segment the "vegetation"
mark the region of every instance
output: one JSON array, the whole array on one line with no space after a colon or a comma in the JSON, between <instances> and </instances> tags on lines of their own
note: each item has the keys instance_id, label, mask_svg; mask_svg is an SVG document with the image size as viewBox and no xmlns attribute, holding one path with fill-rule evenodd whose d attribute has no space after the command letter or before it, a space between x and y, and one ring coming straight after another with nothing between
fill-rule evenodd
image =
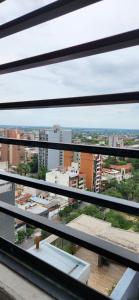
<instances>
[{"instance_id":1,"label":"vegetation","mask_svg":"<svg viewBox=\"0 0 139 300\"><path fill-rule=\"evenodd\" d=\"M47 238L47 237L51 234L45 231L46 230L41 230L41 236L42 240Z\"/></svg>"},{"instance_id":2,"label":"vegetation","mask_svg":"<svg viewBox=\"0 0 139 300\"><path fill-rule=\"evenodd\" d=\"M123 180L119 183L115 180L112 181L105 186L105 190L103 193L103 194L120 198L125 198L123 199L139 202L139 172L138 170L134 170L133 172L133 176L131 178L124 180Z\"/></svg>"},{"instance_id":3,"label":"vegetation","mask_svg":"<svg viewBox=\"0 0 139 300\"><path fill-rule=\"evenodd\" d=\"M24 230L19 230L17 234L17 244L21 244L24 240L26 236L26 231Z\"/></svg>"},{"instance_id":4,"label":"vegetation","mask_svg":"<svg viewBox=\"0 0 139 300\"><path fill-rule=\"evenodd\" d=\"M117 284L116 282L115 285L114 283L110 289L108 289L108 295L110 296L115 288Z\"/></svg>"},{"instance_id":5,"label":"vegetation","mask_svg":"<svg viewBox=\"0 0 139 300\"><path fill-rule=\"evenodd\" d=\"M35 154L32 159L31 162L27 163L20 163L17 167L17 173L21 175L25 175L23 176L29 175L34 178L38 179L45 180L47 169L48 168L42 167L40 168L38 172L38 156Z\"/></svg>"},{"instance_id":6,"label":"vegetation","mask_svg":"<svg viewBox=\"0 0 139 300\"><path fill-rule=\"evenodd\" d=\"M113 210L109 210L103 209L95 205L89 205L82 208L73 208L73 206L69 206L60 212L59 211L59 215L62 221L66 223L70 222L71 221L76 218L82 214L84 214L100 219L104 220L111 223L113 227L117 227L118 228L127 230L131 229L137 232L139 232L139 221L137 220L129 220L126 215L124 215L118 212Z\"/></svg>"},{"instance_id":7,"label":"vegetation","mask_svg":"<svg viewBox=\"0 0 139 300\"><path fill-rule=\"evenodd\" d=\"M104 165L102 165L106 168L108 168L112 165L126 165L128 163L127 160L121 159L122 158L118 159L120 158L117 159L116 157L110 156L104 161Z\"/></svg>"},{"instance_id":8,"label":"vegetation","mask_svg":"<svg viewBox=\"0 0 139 300\"><path fill-rule=\"evenodd\" d=\"M26 229L26 234L27 238L31 237L34 232L34 228L30 227Z\"/></svg>"},{"instance_id":9,"label":"vegetation","mask_svg":"<svg viewBox=\"0 0 139 300\"><path fill-rule=\"evenodd\" d=\"M34 232L35 228L34 226L30 226L25 230L19 230L17 233L17 242L15 243L20 244L25 240L25 239L31 237Z\"/></svg>"},{"instance_id":10,"label":"vegetation","mask_svg":"<svg viewBox=\"0 0 139 300\"><path fill-rule=\"evenodd\" d=\"M17 173L21 175L25 175L25 176L30 173L30 168L29 164L20 163L17 167Z\"/></svg>"},{"instance_id":11,"label":"vegetation","mask_svg":"<svg viewBox=\"0 0 139 300\"><path fill-rule=\"evenodd\" d=\"M47 168L43 167L41 167L38 173L37 178L43 180L45 180L46 176Z\"/></svg>"},{"instance_id":12,"label":"vegetation","mask_svg":"<svg viewBox=\"0 0 139 300\"><path fill-rule=\"evenodd\" d=\"M68 253L74 255L76 252L76 245L75 245L71 243L70 245L67 245L63 247L63 250Z\"/></svg>"},{"instance_id":13,"label":"vegetation","mask_svg":"<svg viewBox=\"0 0 139 300\"><path fill-rule=\"evenodd\" d=\"M132 163L132 164L134 171L139 169L139 159L133 158L129 159L131 160L127 160L127 162Z\"/></svg>"},{"instance_id":14,"label":"vegetation","mask_svg":"<svg viewBox=\"0 0 139 300\"><path fill-rule=\"evenodd\" d=\"M32 160L29 164L31 174L32 173L37 173L38 171L38 156L39 155L35 154L32 159Z\"/></svg>"}]
</instances>

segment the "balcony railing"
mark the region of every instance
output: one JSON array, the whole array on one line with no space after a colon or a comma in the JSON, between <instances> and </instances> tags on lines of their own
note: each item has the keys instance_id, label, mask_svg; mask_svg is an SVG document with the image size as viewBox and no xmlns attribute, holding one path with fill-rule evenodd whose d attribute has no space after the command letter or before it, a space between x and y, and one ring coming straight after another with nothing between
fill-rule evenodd
<instances>
[{"instance_id":1,"label":"balcony railing","mask_svg":"<svg viewBox=\"0 0 139 300\"><path fill-rule=\"evenodd\" d=\"M0 237L0 261L36 285L48 294L57 299L107 299L109 298L82 284L74 279L37 258L15 245ZM11 216L33 225L88 249L108 258L112 259L133 269L139 271L139 256L135 253L114 244L78 231L64 225L56 224L46 218L28 213L16 207L0 202L0 211ZM131 31L60 50L31 57L0 65L0 74L5 74L58 63L79 58L90 56L139 45L139 30L133 30ZM86 191L69 188L50 183L5 172L0 172L0 178L7 181L62 195L104 207L110 208L137 216L139 216L139 204L134 202ZM27 101L0 103L0 110L28 109L85 106L133 103L139 103L139 91L134 92L133 91L126 93L97 95L57 99L29 100ZM0 26L0 35L1 39L21 31L64 15L91 4L101 1L102 0L72 0L68 1L64 0L59 0ZM94 146L54 143L43 141L33 141L12 139L1 137L0 143L33 147L45 148L97 154L135 158L139 158L139 151L135 150Z\"/></svg>"}]
</instances>

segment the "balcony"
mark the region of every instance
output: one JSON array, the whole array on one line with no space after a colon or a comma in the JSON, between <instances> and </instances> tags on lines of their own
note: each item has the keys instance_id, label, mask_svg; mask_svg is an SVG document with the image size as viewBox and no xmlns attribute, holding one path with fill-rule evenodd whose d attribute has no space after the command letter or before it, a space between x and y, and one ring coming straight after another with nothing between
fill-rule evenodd
<instances>
[{"instance_id":1,"label":"balcony","mask_svg":"<svg viewBox=\"0 0 139 300\"><path fill-rule=\"evenodd\" d=\"M73 278L48 262L44 262L41 258L29 253L0 236L0 251L2 282L0 286L1 299L21 299L33 299L33 294L38 299L92 299L104 300L109 299L109 297ZM127 267L133 270L133 280L139 272L139 258L138 254L97 236L93 236L62 224L58 224L42 216L38 216L0 201L0 212L18 219L73 243ZM128 48L139 45L139 29L130 31L107 37L95 40L74 46L22 59L4 63L0 65L0 75L14 74L15 72L65 62L109 52ZM13 183L19 184L60 195L70 198L97 205L105 208L109 208L139 217L139 204L122 199L76 189L71 187L66 187L27 177L0 171L0 179ZM139 99L139 91L131 91L119 93L72 97L66 97L66 98L20 101L0 103L0 110L10 110L50 108L73 107L101 105L108 105L132 103L138 103ZM4 24L0 26L0 36L1 40L22 31L68 14L91 4L98 4L101 0L74 0L69 1L63 0L59 0ZM46 141L28 140L0 137L0 143L3 144L59 150L96 154L135 158L139 158L139 150L109 147L95 146L77 144L71 144L50 142ZM127 300L127 298L118 298L120 293L115 290L112 294L113 300Z\"/></svg>"}]
</instances>

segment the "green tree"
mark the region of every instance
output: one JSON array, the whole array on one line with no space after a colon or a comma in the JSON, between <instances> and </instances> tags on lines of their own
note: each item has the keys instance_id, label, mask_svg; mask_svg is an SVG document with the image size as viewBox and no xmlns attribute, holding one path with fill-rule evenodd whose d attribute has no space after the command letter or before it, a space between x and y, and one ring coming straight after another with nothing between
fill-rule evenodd
<instances>
[{"instance_id":1,"label":"green tree","mask_svg":"<svg viewBox=\"0 0 139 300\"><path fill-rule=\"evenodd\" d=\"M34 232L34 228L30 227L26 229L26 233L27 237L30 237Z\"/></svg>"},{"instance_id":2,"label":"green tree","mask_svg":"<svg viewBox=\"0 0 139 300\"><path fill-rule=\"evenodd\" d=\"M129 163L132 163L134 169L135 169L139 170L139 159L134 158L130 158L132 159L128 160Z\"/></svg>"},{"instance_id":3,"label":"green tree","mask_svg":"<svg viewBox=\"0 0 139 300\"><path fill-rule=\"evenodd\" d=\"M37 175L38 179L45 180L46 176L47 168L43 167L41 167L38 173L38 177Z\"/></svg>"},{"instance_id":4,"label":"green tree","mask_svg":"<svg viewBox=\"0 0 139 300\"><path fill-rule=\"evenodd\" d=\"M121 192L116 188L114 187L110 187L112 188L108 188L105 192L102 193L109 196L120 198L123 198L123 196Z\"/></svg>"},{"instance_id":5,"label":"green tree","mask_svg":"<svg viewBox=\"0 0 139 300\"><path fill-rule=\"evenodd\" d=\"M17 243L20 244L23 242L26 236L26 232L24 230L20 230L19 232L18 230L17 237Z\"/></svg>"},{"instance_id":6,"label":"green tree","mask_svg":"<svg viewBox=\"0 0 139 300\"><path fill-rule=\"evenodd\" d=\"M38 156L35 154L32 159L30 163L29 164L30 168L30 172L33 173L37 173L38 171Z\"/></svg>"},{"instance_id":7,"label":"green tree","mask_svg":"<svg viewBox=\"0 0 139 300\"><path fill-rule=\"evenodd\" d=\"M29 164L19 163L21 164L18 164L17 168L17 172L21 175L26 175L30 173L30 168Z\"/></svg>"}]
</instances>

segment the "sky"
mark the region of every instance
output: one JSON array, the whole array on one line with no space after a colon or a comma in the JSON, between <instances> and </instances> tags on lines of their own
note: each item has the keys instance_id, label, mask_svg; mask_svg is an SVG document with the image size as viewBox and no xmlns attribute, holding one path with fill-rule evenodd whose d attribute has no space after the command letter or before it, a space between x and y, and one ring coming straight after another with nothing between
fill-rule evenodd
<instances>
[{"instance_id":1,"label":"sky","mask_svg":"<svg viewBox=\"0 0 139 300\"><path fill-rule=\"evenodd\" d=\"M91 95L109 93L135 91L139 91L139 46L116 51L75 60L71 62L65 62L39 68L3 75L0 76L0 102L13 101L46 99L77 96ZM87 7L61 17L34 27L0 40L0 64L56 50L81 43L87 42L131 30L139 28L139 0L104 0L99 3ZM139 129L139 104L130 104L128 105L100 106L76 108L64 108L14 111L4 111L0 112L0 125L10 125L51 126L55 123L65 127L120 128L130 128ZM45 0L7 0L0 4L0 24L4 23L28 12L48 4L53 1Z\"/></svg>"}]
</instances>

